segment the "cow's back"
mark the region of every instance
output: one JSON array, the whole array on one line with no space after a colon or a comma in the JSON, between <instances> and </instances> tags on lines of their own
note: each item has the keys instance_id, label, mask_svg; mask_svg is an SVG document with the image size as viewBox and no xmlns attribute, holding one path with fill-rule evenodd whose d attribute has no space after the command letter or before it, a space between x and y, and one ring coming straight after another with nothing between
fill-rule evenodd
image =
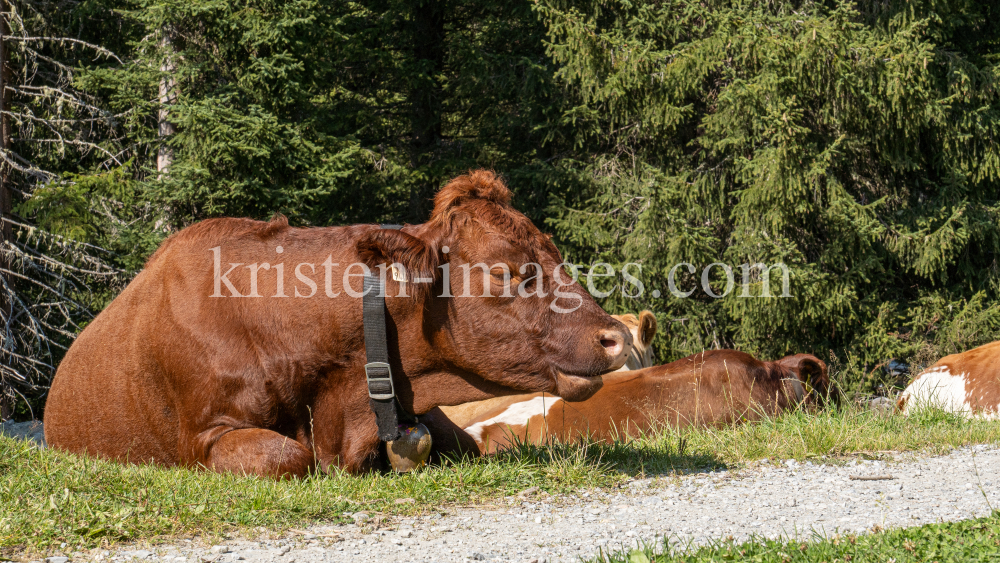
<instances>
[{"instance_id":1,"label":"cow's back","mask_svg":"<svg viewBox=\"0 0 1000 563\"><path fill-rule=\"evenodd\" d=\"M934 406L950 412L967 416L973 415L988 418L1000 418L1000 340L960 353L946 356L916 376L900 396L899 407L904 413L915 407Z\"/></svg>"},{"instance_id":2,"label":"cow's back","mask_svg":"<svg viewBox=\"0 0 1000 563\"><path fill-rule=\"evenodd\" d=\"M153 461L169 465L180 462L178 408L186 405L185 394L197 393L196 389L178 389L168 378L165 366L192 355L193 326L178 326L177 315L193 318L206 316L208 296L193 288L204 286L213 273L202 259L195 258L197 248L219 242L236 240L260 227L261 223L243 219L213 219L189 227L166 240L148 261L145 268L128 285L81 333L60 363L46 403L44 420L47 443L53 447L73 452L99 454L104 457L139 462Z\"/></svg>"},{"instance_id":3,"label":"cow's back","mask_svg":"<svg viewBox=\"0 0 1000 563\"><path fill-rule=\"evenodd\" d=\"M584 436L600 441L610 441L627 436L636 436L664 427L683 428L697 425L716 426L754 420L775 415L794 406L804 393L794 373L775 362L763 362L745 353L732 350L714 350L697 354L663 365L632 371L616 372L603 376L604 385L593 397L581 402L569 402L539 393L494 399L477 403L441 409L477 443L484 454L499 451L515 442L542 443L549 439L572 441Z\"/></svg>"}]
</instances>

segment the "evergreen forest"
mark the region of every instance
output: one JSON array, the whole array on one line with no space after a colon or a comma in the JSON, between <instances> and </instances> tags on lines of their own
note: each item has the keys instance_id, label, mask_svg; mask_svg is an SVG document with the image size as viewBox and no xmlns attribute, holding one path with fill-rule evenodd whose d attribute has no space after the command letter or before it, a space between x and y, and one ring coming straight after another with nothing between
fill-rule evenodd
<instances>
[{"instance_id":1,"label":"evergreen forest","mask_svg":"<svg viewBox=\"0 0 1000 563\"><path fill-rule=\"evenodd\" d=\"M711 348L738 348L767 359L807 351L830 363L847 393L883 393L901 383L887 366L892 359L919 366L1000 337L1000 4L992 0L18 0L0 0L0 380L3 415L38 416L48 382L74 336L133 278L162 240L187 225L213 216L286 217L293 226L424 222L438 187L471 168L488 168L500 173L514 193L514 201L574 264L608 263L619 273L627 264L646 289L640 296L618 276L594 279L601 303L612 314L651 309L660 321L655 351L659 364ZM727 267L738 284L727 293Z\"/></svg>"}]
</instances>

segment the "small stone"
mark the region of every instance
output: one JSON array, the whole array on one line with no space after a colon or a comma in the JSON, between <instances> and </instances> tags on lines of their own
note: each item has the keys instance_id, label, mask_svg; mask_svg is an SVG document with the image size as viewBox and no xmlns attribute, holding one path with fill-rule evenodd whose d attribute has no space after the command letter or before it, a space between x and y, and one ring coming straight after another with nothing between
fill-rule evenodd
<instances>
[{"instance_id":1,"label":"small stone","mask_svg":"<svg viewBox=\"0 0 1000 563\"><path fill-rule=\"evenodd\" d=\"M397 533L400 537L405 538L410 538L413 534L412 530L408 529L402 529L397 532Z\"/></svg>"},{"instance_id":2,"label":"small stone","mask_svg":"<svg viewBox=\"0 0 1000 563\"><path fill-rule=\"evenodd\" d=\"M60 556L56 556L52 557L45 558L46 563L66 563L69 561L69 557Z\"/></svg>"},{"instance_id":3,"label":"small stone","mask_svg":"<svg viewBox=\"0 0 1000 563\"><path fill-rule=\"evenodd\" d=\"M292 550L291 546L281 546L279 550L281 554L286 554Z\"/></svg>"},{"instance_id":4,"label":"small stone","mask_svg":"<svg viewBox=\"0 0 1000 563\"><path fill-rule=\"evenodd\" d=\"M354 521L356 525L362 524L370 519L369 515L364 512L357 512L353 514L352 513L351 517Z\"/></svg>"},{"instance_id":5,"label":"small stone","mask_svg":"<svg viewBox=\"0 0 1000 563\"><path fill-rule=\"evenodd\" d=\"M222 545L216 545L210 548L211 553L216 554L220 554L229 553L230 550L228 546Z\"/></svg>"},{"instance_id":6,"label":"small stone","mask_svg":"<svg viewBox=\"0 0 1000 563\"><path fill-rule=\"evenodd\" d=\"M534 521L536 524L540 524L542 521L542 517L540 516L536 516L534 520Z\"/></svg>"},{"instance_id":7,"label":"small stone","mask_svg":"<svg viewBox=\"0 0 1000 563\"><path fill-rule=\"evenodd\" d=\"M308 533L310 534L307 534L303 535L303 540L307 541L316 539L318 537L314 534Z\"/></svg>"},{"instance_id":8,"label":"small stone","mask_svg":"<svg viewBox=\"0 0 1000 563\"><path fill-rule=\"evenodd\" d=\"M787 507L795 507L796 505L796 500L794 499L790 499L785 503Z\"/></svg>"},{"instance_id":9,"label":"small stone","mask_svg":"<svg viewBox=\"0 0 1000 563\"><path fill-rule=\"evenodd\" d=\"M399 498L394 501L394 504L400 505L407 504L413 504L415 503L415 499L411 498Z\"/></svg>"},{"instance_id":10,"label":"small stone","mask_svg":"<svg viewBox=\"0 0 1000 563\"><path fill-rule=\"evenodd\" d=\"M538 492L540 487L536 486L533 486L518 493L517 497L522 498L526 498Z\"/></svg>"}]
</instances>

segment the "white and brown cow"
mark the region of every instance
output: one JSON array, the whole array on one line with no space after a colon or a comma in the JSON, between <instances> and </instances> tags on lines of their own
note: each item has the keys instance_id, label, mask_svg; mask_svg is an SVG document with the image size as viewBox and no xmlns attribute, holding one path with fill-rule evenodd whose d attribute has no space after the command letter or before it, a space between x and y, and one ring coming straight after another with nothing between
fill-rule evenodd
<instances>
[{"instance_id":1,"label":"white and brown cow","mask_svg":"<svg viewBox=\"0 0 1000 563\"><path fill-rule=\"evenodd\" d=\"M901 395L897 403L897 409L906 415L920 407L934 407L965 416L1000 420L1000 340L962 353L946 356L916 376Z\"/></svg>"},{"instance_id":2,"label":"white and brown cow","mask_svg":"<svg viewBox=\"0 0 1000 563\"><path fill-rule=\"evenodd\" d=\"M586 401L571 402L543 393L497 398L442 410L448 417L447 421L433 420L432 428L439 453L463 451L493 453L517 442L542 443L550 439L570 440L585 435L604 442L625 435L637 435L665 425L677 427L729 424L773 416L825 395L828 383L826 364L814 356L801 354L770 362L760 361L745 353L732 350L716 350L693 355L665 365L605 375L603 388Z\"/></svg>"}]
</instances>

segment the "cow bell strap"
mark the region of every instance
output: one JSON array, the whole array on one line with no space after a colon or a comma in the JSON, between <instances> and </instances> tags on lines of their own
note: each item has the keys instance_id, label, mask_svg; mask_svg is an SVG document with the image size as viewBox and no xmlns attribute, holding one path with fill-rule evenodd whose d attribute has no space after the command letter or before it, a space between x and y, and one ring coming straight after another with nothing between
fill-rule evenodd
<instances>
[{"instance_id":1,"label":"cow bell strap","mask_svg":"<svg viewBox=\"0 0 1000 563\"><path fill-rule=\"evenodd\" d=\"M374 272L364 276L363 297L363 324L367 363L364 366L371 408L375 414L380 440L388 442L400 437L399 427L401 420L411 421L413 417L401 409L396 398L393 376L389 360L386 327L386 312L384 296L384 279ZM399 229L401 225L383 225L382 228Z\"/></svg>"}]
</instances>

